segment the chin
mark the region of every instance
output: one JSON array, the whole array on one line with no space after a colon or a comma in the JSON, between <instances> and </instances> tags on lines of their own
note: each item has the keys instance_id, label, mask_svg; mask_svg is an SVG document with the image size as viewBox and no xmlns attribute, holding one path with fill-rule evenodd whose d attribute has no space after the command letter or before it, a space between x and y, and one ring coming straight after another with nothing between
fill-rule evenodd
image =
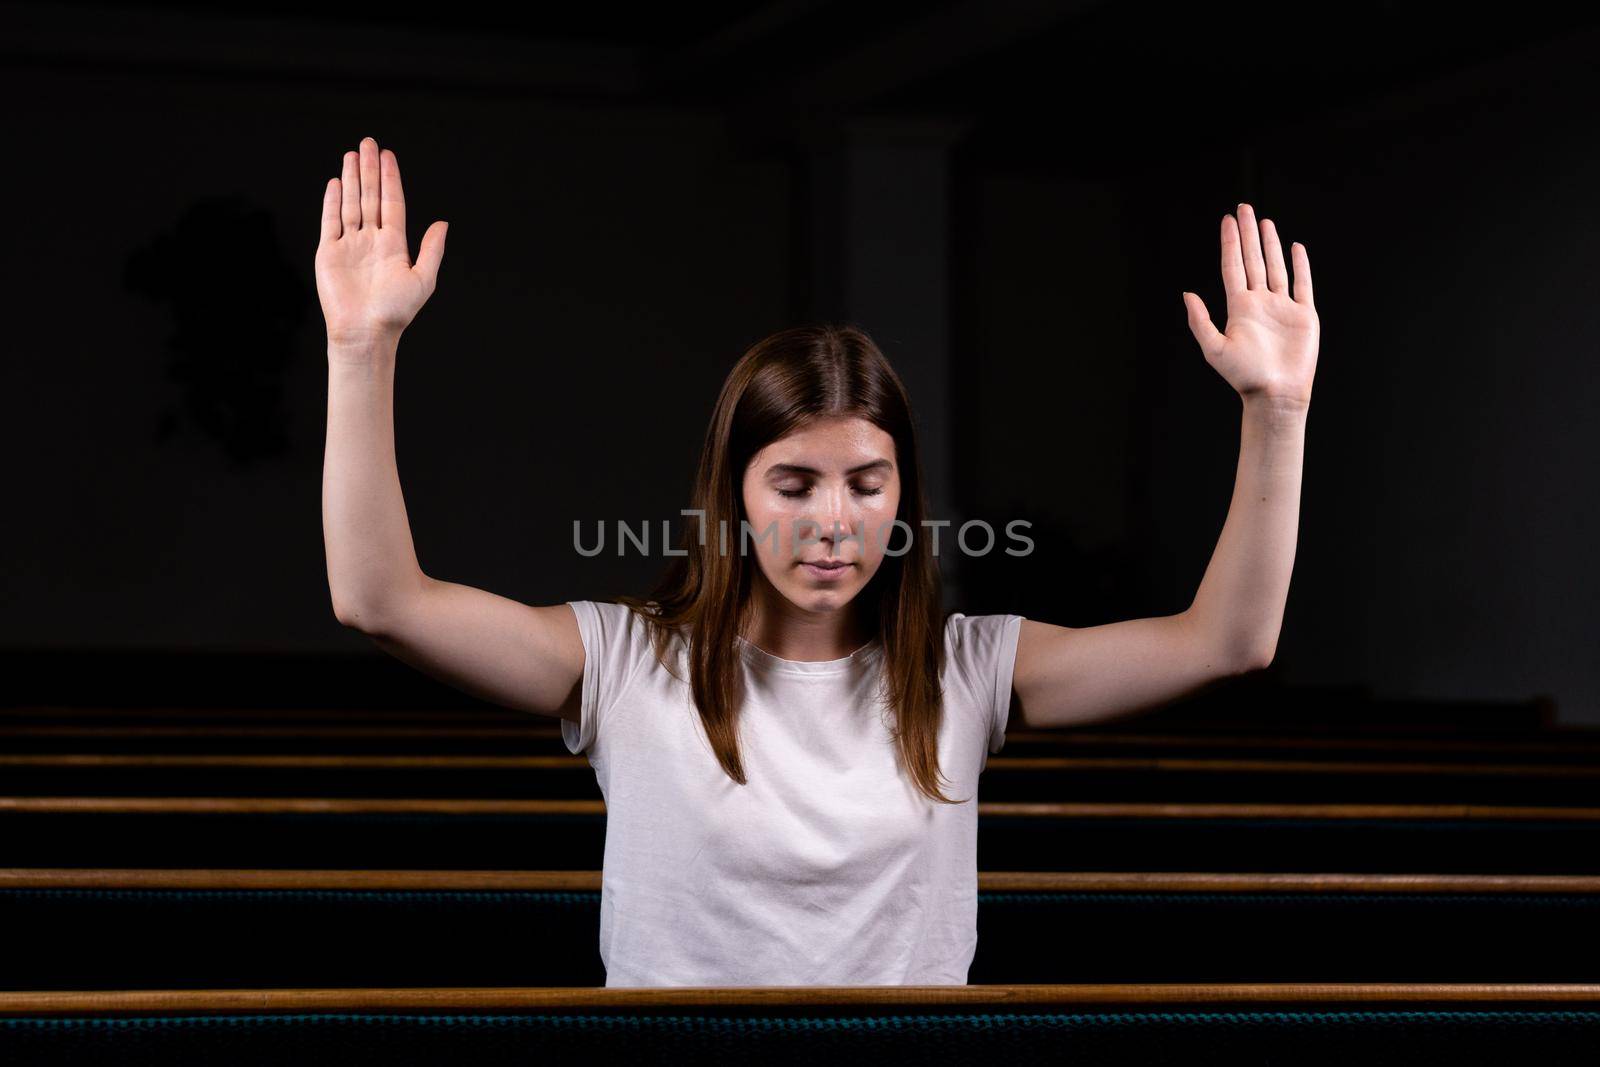
<instances>
[{"instance_id":1,"label":"chin","mask_svg":"<svg viewBox=\"0 0 1600 1067\"><path fill-rule=\"evenodd\" d=\"M825 610L842 606L852 600L858 589L858 584L854 582L831 584L825 587L819 587L803 581L790 592L790 599L797 604L815 610Z\"/></svg>"}]
</instances>

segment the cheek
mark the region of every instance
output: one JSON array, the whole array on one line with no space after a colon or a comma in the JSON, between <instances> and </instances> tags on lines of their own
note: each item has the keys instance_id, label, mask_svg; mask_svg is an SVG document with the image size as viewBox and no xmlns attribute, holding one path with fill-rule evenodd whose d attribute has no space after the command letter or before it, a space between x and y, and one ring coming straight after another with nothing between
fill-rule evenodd
<instances>
[{"instance_id":1,"label":"cheek","mask_svg":"<svg viewBox=\"0 0 1600 1067\"><path fill-rule=\"evenodd\" d=\"M781 559L788 549L785 541L791 518L787 509L764 502L753 508L746 502L746 518L750 525L744 544L744 552L761 560L763 566Z\"/></svg>"},{"instance_id":2,"label":"cheek","mask_svg":"<svg viewBox=\"0 0 1600 1067\"><path fill-rule=\"evenodd\" d=\"M900 514L900 494L898 492L873 498L872 506L867 509L866 520L871 525L873 538L871 544L874 557L883 555L884 546L897 539L904 540L905 534L895 532L894 521L896 516Z\"/></svg>"}]
</instances>

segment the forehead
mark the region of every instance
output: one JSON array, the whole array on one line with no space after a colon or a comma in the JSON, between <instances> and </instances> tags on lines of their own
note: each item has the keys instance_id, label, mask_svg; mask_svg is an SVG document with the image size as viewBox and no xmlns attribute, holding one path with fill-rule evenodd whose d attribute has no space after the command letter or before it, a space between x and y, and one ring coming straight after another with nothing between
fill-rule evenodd
<instances>
[{"instance_id":1,"label":"forehead","mask_svg":"<svg viewBox=\"0 0 1600 1067\"><path fill-rule=\"evenodd\" d=\"M808 465L822 467L835 466L844 467L879 458L895 460L895 444L892 435L866 420L858 417L839 417L812 420L784 437L769 443L752 458L752 466L759 467L776 462L804 462Z\"/></svg>"}]
</instances>

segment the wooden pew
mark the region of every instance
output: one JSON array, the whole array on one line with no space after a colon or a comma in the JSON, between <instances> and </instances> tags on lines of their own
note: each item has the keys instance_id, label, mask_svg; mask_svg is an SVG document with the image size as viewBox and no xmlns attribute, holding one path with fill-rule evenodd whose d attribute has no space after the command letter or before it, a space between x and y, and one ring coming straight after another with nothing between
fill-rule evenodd
<instances>
[{"instance_id":1,"label":"wooden pew","mask_svg":"<svg viewBox=\"0 0 1600 1067\"><path fill-rule=\"evenodd\" d=\"M506 709L375 710L365 709L232 709L225 707L30 707L0 707L0 752L195 752L365 753L566 755L555 721ZM1244 721L1235 725L1173 715L1170 722L1151 717L1078 729L1010 729L1003 756L1102 755L1109 757L1189 757L1377 760L1558 761L1582 764L1600 762L1600 730L1591 726L1527 726L1525 716L1493 729L1481 714L1476 720L1452 721L1441 711L1424 718L1338 717L1310 720L1285 706L1272 720Z\"/></svg>"},{"instance_id":2,"label":"wooden pew","mask_svg":"<svg viewBox=\"0 0 1600 1067\"><path fill-rule=\"evenodd\" d=\"M0 988L158 988L323 985L602 985L605 972L599 956L600 871L71 869L0 869L0 926L7 930L7 966L0 970ZM980 872L978 911L979 945L969 979L976 983L1268 981L1580 981L1592 974L1600 942L1600 877L1126 872Z\"/></svg>"},{"instance_id":3,"label":"wooden pew","mask_svg":"<svg viewBox=\"0 0 1600 1067\"><path fill-rule=\"evenodd\" d=\"M783 1064L852 1063L1039 1062L1089 1064L1119 1063L1472 1064L1586 1062L1600 1037L1600 986L1459 984L1162 984L584 989L580 988L494 988L31 991L0 994L0 1057L19 1063L103 1060L123 1064L215 1062L243 1065L307 1062L500 1065L613 1057L632 1063L698 1062Z\"/></svg>"},{"instance_id":4,"label":"wooden pew","mask_svg":"<svg viewBox=\"0 0 1600 1067\"><path fill-rule=\"evenodd\" d=\"M1088 756L1012 756L989 756L979 790L985 800L1013 802L1317 802L1458 803L1508 805L1584 805L1600 794L1600 764L1492 761L1309 760L1283 757L1263 758ZM40 795L208 795L598 799L601 795L587 757L568 755L260 754L38 753L0 752L0 776L13 792Z\"/></svg>"},{"instance_id":5,"label":"wooden pew","mask_svg":"<svg viewBox=\"0 0 1600 1067\"><path fill-rule=\"evenodd\" d=\"M306 797L124 797L0 796L0 866L25 867L511 868L598 869L602 866L606 808L602 801ZM1600 808L1460 805L1282 804L1015 803L979 801L978 867L985 870L1272 871L1383 873L1600 874Z\"/></svg>"},{"instance_id":6,"label":"wooden pew","mask_svg":"<svg viewBox=\"0 0 1600 1067\"><path fill-rule=\"evenodd\" d=\"M194 709L0 708L0 751L19 753L76 752L304 753L493 754L566 755L558 726L547 719L514 712L453 711L436 713L290 709ZM1275 729L1155 729L1136 722L1065 730L1011 730L1007 736L1005 756L1095 755L1104 756L1213 756L1221 758L1268 758L1448 761L1600 763L1600 731L1592 727L1549 727L1537 730L1393 730L1338 728L1316 731L1293 727L1292 713Z\"/></svg>"}]
</instances>

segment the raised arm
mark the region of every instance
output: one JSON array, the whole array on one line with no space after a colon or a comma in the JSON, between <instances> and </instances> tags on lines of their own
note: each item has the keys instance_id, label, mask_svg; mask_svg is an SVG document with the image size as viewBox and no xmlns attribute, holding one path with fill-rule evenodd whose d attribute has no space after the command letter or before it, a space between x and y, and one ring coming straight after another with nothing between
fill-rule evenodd
<instances>
[{"instance_id":1,"label":"raised arm","mask_svg":"<svg viewBox=\"0 0 1600 1067\"><path fill-rule=\"evenodd\" d=\"M410 259L400 176L396 156L369 137L344 156L342 177L330 179L325 189L315 275L327 327L329 372L328 415L322 501L328 576L334 614L341 623L368 634L382 649L444 682L497 704L577 720L584 652L572 609L565 605L531 606L472 587L430 578L419 568L397 472L393 425L394 378L399 337L435 289L447 223L435 221L424 234L415 265Z\"/></svg>"},{"instance_id":2,"label":"raised arm","mask_svg":"<svg viewBox=\"0 0 1600 1067\"><path fill-rule=\"evenodd\" d=\"M1191 605L1181 613L1075 629L1026 619L1020 631L1013 678L1013 721L1032 728L1069 726L1119 717L1163 705L1227 676L1265 667L1273 659L1287 597L1296 543L1305 428L1319 343L1319 328L1306 249L1297 242L1292 245L1293 295L1276 229L1270 218L1257 224L1252 206L1240 203L1237 214L1223 217L1221 232L1222 273L1227 302L1227 332L1217 331L1198 295L1183 293L1191 328L1209 364L1239 393L1242 403L1241 449L1230 508L1216 547Z\"/></svg>"}]
</instances>

